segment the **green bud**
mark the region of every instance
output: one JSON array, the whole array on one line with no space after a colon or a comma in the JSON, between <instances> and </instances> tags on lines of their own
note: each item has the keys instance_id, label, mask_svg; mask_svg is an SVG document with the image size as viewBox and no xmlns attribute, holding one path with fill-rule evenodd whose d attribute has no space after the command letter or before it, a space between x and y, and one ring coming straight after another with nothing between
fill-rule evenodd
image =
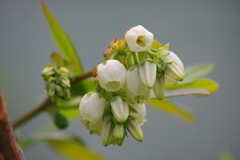
<instances>
[{"instance_id":1,"label":"green bud","mask_svg":"<svg viewBox=\"0 0 240 160\"><path fill-rule=\"evenodd\" d=\"M56 111L54 115L54 124L58 127L56 128L63 129L64 129L68 127L68 122L66 118L67 117L65 117L57 111Z\"/></svg>"},{"instance_id":2,"label":"green bud","mask_svg":"<svg viewBox=\"0 0 240 160\"><path fill-rule=\"evenodd\" d=\"M157 99L161 100L164 96L165 88L165 75L163 74L161 76L157 76L156 79L156 80L154 84L153 89L155 95Z\"/></svg>"},{"instance_id":3,"label":"green bud","mask_svg":"<svg viewBox=\"0 0 240 160\"><path fill-rule=\"evenodd\" d=\"M42 77L45 79L46 79L54 75L55 74L54 65L50 64L45 66L44 67L41 73L42 73Z\"/></svg>"},{"instance_id":4,"label":"green bud","mask_svg":"<svg viewBox=\"0 0 240 160\"><path fill-rule=\"evenodd\" d=\"M135 139L140 142L143 141L144 137L143 138L143 133L139 124L137 121L138 120L131 120L129 125L127 127L128 130L133 137Z\"/></svg>"},{"instance_id":5,"label":"green bud","mask_svg":"<svg viewBox=\"0 0 240 160\"><path fill-rule=\"evenodd\" d=\"M48 84L50 84L56 82L56 79L53 77L51 77L47 80Z\"/></svg>"},{"instance_id":6,"label":"green bud","mask_svg":"<svg viewBox=\"0 0 240 160\"><path fill-rule=\"evenodd\" d=\"M117 141L117 145L119 146L123 146L122 145L124 142L125 137L121 138L123 139L118 139Z\"/></svg>"},{"instance_id":7,"label":"green bud","mask_svg":"<svg viewBox=\"0 0 240 160\"><path fill-rule=\"evenodd\" d=\"M116 124L113 129L113 133L115 138L120 140L121 139L124 137L124 133L125 129L124 131L124 125L122 124Z\"/></svg>"},{"instance_id":8,"label":"green bud","mask_svg":"<svg viewBox=\"0 0 240 160\"><path fill-rule=\"evenodd\" d=\"M66 88L70 88L71 84L70 86L70 82L69 78L62 76L60 77L59 78L59 83L62 87Z\"/></svg>"},{"instance_id":9,"label":"green bud","mask_svg":"<svg viewBox=\"0 0 240 160\"><path fill-rule=\"evenodd\" d=\"M58 72L60 76L65 76L69 77L69 70L68 69L64 67L60 67L58 71Z\"/></svg>"}]
</instances>

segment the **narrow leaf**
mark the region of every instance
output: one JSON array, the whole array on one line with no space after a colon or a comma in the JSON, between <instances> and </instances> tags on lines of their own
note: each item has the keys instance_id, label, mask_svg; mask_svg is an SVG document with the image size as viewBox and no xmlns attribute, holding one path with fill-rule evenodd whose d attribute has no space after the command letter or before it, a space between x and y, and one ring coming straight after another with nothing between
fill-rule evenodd
<instances>
[{"instance_id":1,"label":"narrow leaf","mask_svg":"<svg viewBox=\"0 0 240 160\"><path fill-rule=\"evenodd\" d=\"M215 63L211 62L207 63L196 64L191 66L186 67L184 72L185 72L184 80L181 82L180 83L180 84L184 84L193 82L199 79L204 77L210 73L214 68L215 67Z\"/></svg>"},{"instance_id":2,"label":"narrow leaf","mask_svg":"<svg viewBox=\"0 0 240 160\"><path fill-rule=\"evenodd\" d=\"M58 48L63 55L66 60L69 64L70 65L69 70L70 68L72 72L77 75L81 74L83 72L83 68L81 64L80 60L74 46L66 33L58 22L55 18L51 13L43 2L41 2L41 7L49 27L53 38Z\"/></svg>"},{"instance_id":3,"label":"narrow leaf","mask_svg":"<svg viewBox=\"0 0 240 160\"><path fill-rule=\"evenodd\" d=\"M167 99L160 100L153 98L155 99L150 99L148 106L149 104L149 106L161 111L170 115L177 117L186 121L187 122L191 123L193 122L195 118L193 114L185 109L181 108L183 107L178 106L170 101L166 100Z\"/></svg>"},{"instance_id":4,"label":"narrow leaf","mask_svg":"<svg viewBox=\"0 0 240 160\"><path fill-rule=\"evenodd\" d=\"M203 89L177 89L175 90L166 90L164 94L164 97L173 97L178 96L193 95L203 95L208 96L212 94L207 90Z\"/></svg>"},{"instance_id":5,"label":"narrow leaf","mask_svg":"<svg viewBox=\"0 0 240 160\"><path fill-rule=\"evenodd\" d=\"M216 91L219 87L219 86L215 81L208 79L199 79L194 82L186 84L177 84L179 85L166 84L166 89L170 90L177 89L203 89L208 91L212 94L216 92Z\"/></svg>"},{"instance_id":6,"label":"narrow leaf","mask_svg":"<svg viewBox=\"0 0 240 160\"><path fill-rule=\"evenodd\" d=\"M95 152L90 150L82 145L82 144L75 140L67 139L60 139L55 138L51 139L47 139L46 142L49 146L50 146L57 152L61 155L68 159L81 160L105 160L105 158L100 155L99 154Z\"/></svg>"}]
</instances>

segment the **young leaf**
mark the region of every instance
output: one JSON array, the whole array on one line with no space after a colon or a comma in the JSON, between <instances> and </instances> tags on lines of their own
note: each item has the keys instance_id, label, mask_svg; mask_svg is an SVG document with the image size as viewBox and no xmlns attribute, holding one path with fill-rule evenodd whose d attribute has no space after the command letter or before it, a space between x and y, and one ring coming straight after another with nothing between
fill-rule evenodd
<instances>
[{"instance_id":1,"label":"young leaf","mask_svg":"<svg viewBox=\"0 0 240 160\"><path fill-rule=\"evenodd\" d=\"M166 90L164 94L164 97L173 97L178 96L193 95L203 95L208 96L212 94L207 90L203 89L176 89L174 90Z\"/></svg>"},{"instance_id":2,"label":"young leaf","mask_svg":"<svg viewBox=\"0 0 240 160\"><path fill-rule=\"evenodd\" d=\"M53 52L50 57L51 60L53 64L54 64L58 66L64 66L65 61L63 57L57 53L55 52Z\"/></svg>"},{"instance_id":3,"label":"young leaf","mask_svg":"<svg viewBox=\"0 0 240 160\"><path fill-rule=\"evenodd\" d=\"M55 18L51 13L43 2L41 2L41 7L49 27L53 38L58 48L63 55L64 59L70 64L74 65L75 66L70 66L69 69L71 68L73 73L77 75L81 74L83 72L83 68L81 64L80 60L76 51L70 39L66 33L58 22Z\"/></svg>"},{"instance_id":4,"label":"young leaf","mask_svg":"<svg viewBox=\"0 0 240 160\"><path fill-rule=\"evenodd\" d=\"M199 79L204 77L210 73L214 68L215 67L215 63L211 62L207 63L197 64L190 66L186 67L184 73L185 71L184 79L183 81L178 84L184 84L193 82Z\"/></svg>"},{"instance_id":5,"label":"young leaf","mask_svg":"<svg viewBox=\"0 0 240 160\"><path fill-rule=\"evenodd\" d=\"M46 141L49 146L50 146L57 152L61 155L68 159L83 160L105 160L107 159L103 157L97 153L96 153L81 145L79 142L71 140L63 139L49 139L47 140Z\"/></svg>"},{"instance_id":6,"label":"young leaf","mask_svg":"<svg viewBox=\"0 0 240 160\"><path fill-rule=\"evenodd\" d=\"M203 89L209 91L212 95L217 90L219 86L215 81L208 79L199 79L194 82L186 84L177 84L179 85L166 84L165 88L169 90L178 89Z\"/></svg>"},{"instance_id":7,"label":"young leaf","mask_svg":"<svg viewBox=\"0 0 240 160\"><path fill-rule=\"evenodd\" d=\"M195 118L193 114L185 109L184 109L165 99L161 100L160 100L153 98L155 99L150 99L148 106L149 104L149 106L161 111L168 114L182 119L189 123L193 122Z\"/></svg>"}]
</instances>

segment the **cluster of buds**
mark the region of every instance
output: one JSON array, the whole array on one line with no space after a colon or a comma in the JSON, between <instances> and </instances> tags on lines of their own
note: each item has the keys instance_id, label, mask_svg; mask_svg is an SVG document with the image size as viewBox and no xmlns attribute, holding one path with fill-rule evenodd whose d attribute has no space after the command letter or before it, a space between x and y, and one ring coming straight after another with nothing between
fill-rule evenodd
<instances>
[{"instance_id":1,"label":"cluster of buds","mask_svg":"<svg viewBox=\"0 0 240 160\"><path fill-rule=\"evenodd\" d=\"M42 76L43 78L46 82L46 89L48 97L50 98L52 102L56 102L57 98L58 97L62 99L66 99L66 100L70 98L70 91L69 89L71 85L70 84L70 75L68 69L64 67L58 67L51 64L49 64L44 67L42 71Z\"/></svg>"},{"instance_id":2,"label":"cluster of buds","mask_svg":"<svg viewBox=\"0 0 240 160\"><path fill-rule=\"evenodd\" d=\"M104 55L107 60L98 65L95 69L95 79L97 86L96 91L86 94L81 100L79 108L80 118L83 124L89 129L91 134L97 134L102 136L102 141L104 146L112 144L122 145L128 132L138 141L143 141L144 137L141 127L146 120L146 108L145 104L148 103L150 96L150 92L153 91L156 97L160 100L164 97L165 86L165 82L176 84L178 81L182 81L184 77L184 68L183 64L176 54L167 49L169 45L161 46L160 43L153 39L153 34L140 25L139 25L128 30L124 35L123 40L113 40ZM155 48L156 44L158 44L159 48Z\"/></svg>"}]
</instances>

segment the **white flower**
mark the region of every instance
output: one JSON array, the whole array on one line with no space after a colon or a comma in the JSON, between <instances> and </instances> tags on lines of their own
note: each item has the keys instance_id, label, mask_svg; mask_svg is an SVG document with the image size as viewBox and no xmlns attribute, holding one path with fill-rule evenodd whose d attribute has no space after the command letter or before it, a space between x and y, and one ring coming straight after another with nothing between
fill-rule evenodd
<instances>
[{"instance_id":1,"label":"white flower","mask_svg":"<svg viewBox=\"0 0 240 160\"><path fill-rule=\"evenodd\" d=\"M111 120L110 122L105 122L104 120L102 128L102 142L104 146L107 146L111 144L115 145L117 141L115 137L114 136L112 128L112 124Z\"/></svg>"},{"instance_id":2,"label":"white flower","mask_svg":"<svg viewBox=\"0 0 240 160\"><path fill-rule=\"evenodd\" d=\"M100 135L101 134L102 126L102 121L104 109L106 103L105 99L101 97L96 93L90 93L84 95L80 103L79 110L80 118L82 122L86 127L88 129L92 132L91 133Z\"/></svg>"},{"instance_id":3,"label":"white flower","mask_svg":"<svg viewBox=\"0 0 240 160\"><path fill-rule=\"evenodd\" d=\"M133 137L135 139L140 142L143 141L144 137L143 138L143 133L140 126L137 121L138 120L131 120L129 125L127 127L128 130Z\"/></svg>"},{"instance_id":4,"label":"white flower","mask_svg":"<svg viewBox=\"0 0 240 160\"><path fill-rule=\"evenodd\" d=\"M124 87L126 95L127 100L132 104L138 103L140 104L148 102L150 94L150 90L144 85L140 77L139 70L139 68L137 67L135 68L127 71L126 83Z\"/></svg>"},{"instance_id":5,"label":"white flower","mask_svg":"<svg viewBox=\"0 0 240 160\"><path fill-rule=\"evenodd\" d=\"M123 64L116 60L107 60L98 65L98 69L97 72L99 83L101 87L109 92L114 92L119 90L124 85L126 77L126 69Z\"/></svg>"},{"instance_id":6,"label":"white flower","mask_svg":"<svg viewBox=\"0 0 240 160\"><path fill-rule=\"evenodd\" d=\"M155 77L157 78L156 79L153 89L155 95L157 99L161 100L164 96L165 88L165 76L164 74L160 76Z\"/></svg>"},{"instance_id":7,"label":"white flower","mask_svg":"<svg viewBox=\"0 0 240 160\"><path fill-rule=\"evenodd\" d=\"M113 129L113 133L115 138L118 140L122 139L124 136L124 130L125 132L124 127L124 125L122 124L116 124Z\"/></svg>"},{"instance_id":8,"label":"white flower","mask_svg":"<svg viewBox=\"0 0 240 160\"><path fill-rule=\"evenodd\" d=\"M149 89L153 87L156 77L156 65L154 61L152 60L146 60L143 65L140 66L139 69L140 76L142 81L145 86L149 88Z\"/></svg>"},{"instance_id":9,"label":"white flower","mask_svg":"<svg viewBox=\"0 0 240 160\"><path fill-rule=\"evenodd\" d=\"M128 117L129 111L128 104L124 101L123 101L121 97L117 97L114 101L110 102L111 106L112 112L114 116L118 122L125 122Z\"/></svg>"},{"instance_id":10,"label":"white flower","mask_svg":"<svg viewBox=\"0 0 240 160\"><path fill-rule=\"evenodd\" d=\"M146 118L146 108L145 104L132 104L134 105L130 105L138 112L136 113L130 112L130 115L134 116L136 118L138 119L136 119L140 126L144 124L146 121L145 116Z\"/></svg>"},{"instance_id":11,"label":"white flower","mask_svg":"<svg viewBox=\"0 0 240 160\"><path fill-rule=\"evenodd\" d=\"M125 39L128 45L129 49L133 52L140 52L149 50L153 41L153 34L143 27L144 26L139 25L137 26L136 26L127 31L127 33L125 35Z\"/></svg>"},{"instance_id":12,"label":"white flower","mask_svg":"<svg viewBox=\"0 0 240 160\"><path fill-rule=\"evenodd\" d=\"M166 75L165 78L168 83L176 84L178 80L179 81L182 81L184 77L184 66L182 62L178 56L173 52L170 52L171 53L167 56L162 57L162 58L165 62L166 63L170 63L172 64L167 64L167 65L164 71ZM166 52L169 52L169 51L166 50Z\"/></svg>"}]
</instances>

